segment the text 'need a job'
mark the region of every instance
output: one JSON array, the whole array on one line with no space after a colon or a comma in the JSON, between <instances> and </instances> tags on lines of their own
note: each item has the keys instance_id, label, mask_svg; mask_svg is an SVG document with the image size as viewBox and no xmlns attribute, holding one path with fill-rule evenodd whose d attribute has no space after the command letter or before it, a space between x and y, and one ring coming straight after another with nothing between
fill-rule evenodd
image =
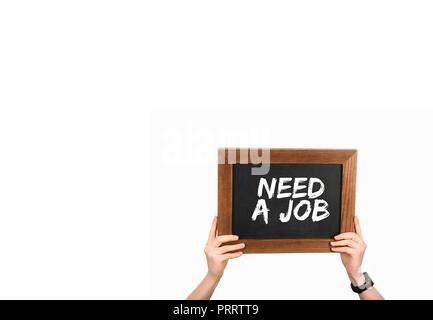
<instances>
[{"instance_id":1,"label":"text 'need a job'","mask_svg":"<svg viewBox=\"0 0 433 320\"><path fill-rule=\"evenodd\" d=\"M279 213L279 219L282 223L286 223L290 221L292 214L297 220L302 221L306 220L311 214L312 222L318 222L330 216L328 209L328 204L326 200L322 199L317 199L325 192L325 185L321 179L314 177L309 178L303 177L282 177L278 178L272 178L270 184L265 178L261 178L258 185L257 195L259 199L252 215L252 220L256 221L257 217L262 215L265 223L268 224L268 215L270 211L267 204L266 200L263 196L263 188L266 191L267 199L272 199L275 195L277 199L282 199L289 198L288 208L286 212Z\"/></svg>"}]
</instances>

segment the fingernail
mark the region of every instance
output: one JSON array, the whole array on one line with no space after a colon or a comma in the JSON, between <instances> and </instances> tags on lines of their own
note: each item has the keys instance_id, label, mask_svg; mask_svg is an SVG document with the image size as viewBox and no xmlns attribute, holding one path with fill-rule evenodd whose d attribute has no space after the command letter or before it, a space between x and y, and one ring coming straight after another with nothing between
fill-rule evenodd
<instances>
[{"instance_id":1,"label":"fingernail","mask_svg":"<svg viewBox=\"0 0 433 320\"><path fill-rule=\"evenodd\" d=\"M235 237L234 235L235 239L239 239L239 236L235 235Z\"/></svg>"}]
</instances>

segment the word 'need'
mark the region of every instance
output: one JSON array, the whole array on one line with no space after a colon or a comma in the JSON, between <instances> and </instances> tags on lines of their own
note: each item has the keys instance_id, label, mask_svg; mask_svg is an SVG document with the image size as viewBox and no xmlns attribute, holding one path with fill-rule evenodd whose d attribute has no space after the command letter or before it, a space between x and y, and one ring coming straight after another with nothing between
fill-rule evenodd
<instances>
[{"instance_id":1,"label":"word 'need'","mask_svg":"<svg viewBox=\"0 0 433 320\"><path fill-rule=\"evenodd\" d=\"M322 180L313 177L311 178L299 177L295 178L289 177L282 177L278 178L272 178L270 185L265 178L261 178L258 185L257 195L259 199L252 215L252 220L255 221L259 215L263 215L264 222L268 225L268 215L269 211L266 200L263 197L264 189L268 199L273 199L276 193L276 199L290 198L287 211L279 214L279 220L284 223L289 222L292 215L299 221L305 221L311 214L313 222L317 222L327 218L331 215L327 209L328 203L322 199L317 199L325 192L325 186Z\"/></svg>"}]
</instances>

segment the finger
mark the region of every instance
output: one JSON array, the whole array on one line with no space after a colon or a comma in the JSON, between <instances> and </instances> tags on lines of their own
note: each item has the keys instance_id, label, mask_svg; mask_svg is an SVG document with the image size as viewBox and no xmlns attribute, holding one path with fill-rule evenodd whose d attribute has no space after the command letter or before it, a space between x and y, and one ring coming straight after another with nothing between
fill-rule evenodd
<instances>
[{"instance_id":1,"label":"finger","mask_svg":"<svg viewBox=\"0 0 433 320\"><path fill-rule=\"evenodd\" d=\"M224 254L232 251L236 251L244 248L245 246L244 242L239 244L231 245L226 245L218 248L216 251L219 254Z\"/></svg>"},{"instance_id":2,"label":"finger","mask_svg":"<svg viewBox=\"0 0 433 320\"><path fill-rule=\"evenodd\" d=\"M211 228L209 233L208 242L212 242L215 239L216 235L217 218L216 215L213 220Z\"/></svg>"},{"instance_id":3,"label":"finger","mask_svg":"<svg viewBox=\"0 0 433 320\"><path fill-rule=\"evenodd\" d=\"M339 241L335 241L330 243L332 247L338 247L347 246L355 249L358 248L359 248L359 244L356 242L352 240L343 240Z\"/></svg>"},{"instance_id":4,"label":"finger","mask_svg":"<svg viewBox=\"0 0 433 320\"><path fill-rule=\"evenodd\" d=\"M334 239L337 240L354 240L359 239L359 237L356 233L352 232L346 232L335 236Z\"/></svg>"},{"instance_id":5,"label":"finger","mask_svg":"<svg viewBox=\"0 0 433 320\"><path fill-rule=\"evenodd\" d=\"M224 235L216 237L215 242L217 247L226 242L235 241L239 239L240 238L236 235Z\"/></svg>"},{"instance_id":6,"label":"finger","mask_svg":"<svg viewBox=\"0 0 433 320\"><path fill-rule=\"evenodd\" d=\"M362 233L359 221L359 219L356 215L354 220L355 222L355 230L358 235L362 238Z\"/></svg>"},{"instance_id":7,"label":"finger","mask_svg":"<svg viewBox=\"0 0 433 320\"><path fill-rule=\"evenodd\" d=\"M242 256L243 252L237 252L233 253L229 253L222 255L223 259L223 261L231 259L234 259L239 257Z\"/></svg>"},{"instance_id":8,"label":"finger","mask_svg":"<svg viewBox=\"0 0 433 320\"><path fill-rule=\"evenodd\" d=\"M352 240L356 242L360 245L364 244L363 243L363 241L356 233L350 232L346 232L348 233L343 233L334 237L335 240Z\"/></svg>"},{"instance_id":9,"label":"finger","mask_svg":"<svg viewBox=\"0 0 433 320\"><path fill-rule=\"evenodd\" d=\"M334 252L345 253L350 255L354 255L356 252L356 250L352 248L346 247L331 247L331 250Z\"/></svg>"}]
</instances>

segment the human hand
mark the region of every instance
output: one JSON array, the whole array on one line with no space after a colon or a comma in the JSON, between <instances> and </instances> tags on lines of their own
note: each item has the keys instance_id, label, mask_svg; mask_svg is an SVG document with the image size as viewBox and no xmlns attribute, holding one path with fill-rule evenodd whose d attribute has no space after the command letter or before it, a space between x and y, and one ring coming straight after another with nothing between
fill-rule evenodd
<instances>
[{"instance_id":1,"label":"human hand","mask_svg":"<svg viewBox=\"0 0 433 320\"><path fill-rule=\"evenodd\" d=\"M366 245L362 238L362 235L358 217L355 217L355 232L348 232L340 234L334 237L336 241L331 242L331 250L334 252L339 252L341 257L342 262L350 279L354 285L358 285L363 283L363 275L361 269L362 262L365 251L367 246Z\"/></svg>"},{"instance_id":2,"label":"human hand","mask_svg":"<svg viewBox=\"0 0 433 320\"><path fill-rule=\"evenodd\" d=\"M213 221L208 240L206 246L204 250L206 256L208 268L208 275L219 278L223 275L224 271L229 259L237 258L241 256L242 252L236 250L240 250L245 247L245 243L241 243L232 245L221 245L227 242L239 240L239 237L235 235L225 235L217 236L217 217L215 217Z\"/></svg>"}]
</instances>

